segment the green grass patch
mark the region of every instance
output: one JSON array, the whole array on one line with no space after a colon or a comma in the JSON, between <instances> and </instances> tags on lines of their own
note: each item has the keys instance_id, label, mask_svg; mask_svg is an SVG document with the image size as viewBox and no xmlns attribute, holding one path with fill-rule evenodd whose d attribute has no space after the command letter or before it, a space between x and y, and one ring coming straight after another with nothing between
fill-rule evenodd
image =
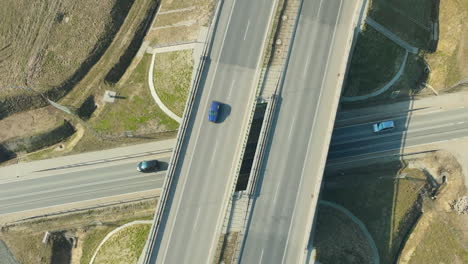
<instances>
[{"instance_id":1,"label":"green grass patch","mask_svg":"<svg viewBox=\"0 0 468 264\"><path fill-rule=\"evenodd\" d=\"M405 50L377 31L370 26L366 26L359 36L356 45L354 52L352 56L349 70L344 88L343 96L356 96L368 94L379 89L390 80L398 71L404 58Z\"/></svg>"},{"instance_id":2,"label":"green grass patch","mask_svg":"<svg viewBox=\"0 0 468 264\"><path fill-rule=\"evenodd\" d=\"M419 214L417 207L418 193L426 183L425 176L420 170L406 168L398 161L385 163L373 164L366 167L353 168L345 171L345 175L325 173L325 188L322 192L323 199L342 205L346 208L364 223L374 239L379 252L381 263L394 263L400 248L407 234L412 227ZM401 177L396 178L397 174Z\"/></svg>"},{"instance_id":3,"label":"green grass patch","mask_svg":"<svg viewBox=\"0 0 468 264\"><path fill-rule=\"evenodd\" d=\"M369 16L407 42L419 48L425 49L429 48L429 42L431 38L432 30L432 10L434 7L434 0L412 0L414 1L402 0L389 1L383 0L372 0L369 10Z\"/></svg>"},{"instance_id":4,"label":"green grass patch","mask_svg":"<svg viewBox=\"0 0 468 264\"><path fill-rule=\"evenodd\" d=\"M385 100L389 101L393 99L399 100L397 99L410 96L417 94L420 88L421 83L427 81L427 75L425 72L425 67L426 67L423 57L409 53L408 58L406 64L405 70L398 81L392 87L389 92L385 93L382 97L386 97ZM398 98L392 98L391 92L398 91Z\"/></svg>"},{"instance_id":5,"label":"green grass patch","mask_svg":"<svg viewBox=\"0 0 468 264\"><path fill-rule=\"evenodd\" d=\"M166 106L178 116L182 117L189 92L193 68L192 50L183 50L181 51L170 52L157 54L155 58L154 71L154 85L158 95Z\"/></svg>"},{"instance_id":6,"label":"green grass patch","mask_svg":"<svg viewBox=\"0 0 468 264\"><path fill-rule=\"evenodd\" d=\"M156 105L150 93L147 81L147 74L151 60L151 56L146 54L129 77L124 83L115 86L115 89L123 99L116 99L114 103L106 104L103 111L96 120L93 120L93 125L95 129L102 133L121 133L125 131L130 131L138 133L157 132L169 131L177 129L178 124L165 115Z\"/></svg>"},{"instance_id":7,"label":"green grass patch","mask_svg":"<svg viewBox=\"0 0 468 264\"><path fill-rule=\"evenodd\" d=\"M151 224L137 224L125 228L116 233L111 237L106 242L101 248L96 256L95 263L98 264L102 263L127 264L136 263L143 249L151 227Z\"/></svg>"},{"instance_id":8,"label":"green grass patch","mask_svg":"<svg viewBox=\"0 0 468 264\"><path fill-rule=\"evenodd\" d=\"M101 242L108 233L112 231L116 227L102 226L104 227L99 227L87 232L85 237L83 241L82 256L80 260L80 264L89 264L90 261L95 251Z\"/></svg>"},{"instance_id":9,"label":"green grass patch","mask_svg":"<svg viewBox=\"0 0 468 264\"><path fill-rule=\"evenodd\" d=\"M329 206L323 204L319 204L316 222L317 227L314 236L314 242L313 244L317 251L317 260L321 263L342 263L353 264L372 263L372 254L370 246L367 239L357 224L352 221L350 217L338 210Z\"/></svg>"}]
</instances>

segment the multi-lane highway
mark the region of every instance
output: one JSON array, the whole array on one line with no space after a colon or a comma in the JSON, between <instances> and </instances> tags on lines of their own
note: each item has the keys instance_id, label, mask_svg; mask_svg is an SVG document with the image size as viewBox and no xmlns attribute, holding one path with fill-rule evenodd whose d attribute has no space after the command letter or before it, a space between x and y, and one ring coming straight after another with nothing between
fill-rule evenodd
<instances>
[{"instance_id":1,"label":"multi-lane highway","mask_svg":"<svg viewBox=\"0 0 468 264\"><path fill-rule=\"evenodd\" d=\"M180 159L176 162L172 184L169 188L169 194L154 241L148 249L149 263L209 263L214 256L225 211L230 195L233 190L235 170L240 158L240 150L245 136L245 129L253 106L258 74L257 69L261 61L261 56L273 10L273 1L225 0L222 5L219 21L216 27L211 51L208 55L209 64L204 71L196 100L193 106L185 137L181 143ZM221 109L220 122L216 124L208 122L208 109L212 99L224 103Z\"/></svg>"},{"instance_id":2,"label":"multi-lane highway","mask_svg":"<svg viewBox=\"0 0 468 264\"><path fill-rule=\"evenodd\" d=\"M347 61L350 41L353 33L353 22L361 7L360 1L334 0L320 0L316 1L304 1L301 11L283 86L280 93L277 114L272 124L272 137L266 149L267 157L260 172L258 190L241 258L241 263L303 263L315 210L316 201L320 187L325 161L341 88L341 83Z\"/></svg>"},{"instance_id":3,"label":"multi-lane highway","mask_svg":"<svg viewBox=\"0 0 468 264\"><path fill-rule=\"evenodd\" d=\"M336 128L333 133L328 160L334 161L360 155L366 155L395 150L397 151L404 148L431 143L468 136L468 108L455 108L455 109L427 111L410 115L402 115L395 117L390 117L395 123L395 128L391 131L380 133L374 133L372 130L372 122Z\"/></svg>"},{"instance_id":4,"label":"multi-lane highway","mask_svg":"<svg viewBox=\"0 0 468 264\"><path fill-rule=\"evenodd\" d=\"M171 152L154 156L147 156L119 162L108 162L102 165L91 165L75 167L71 166L57 167L53 159L46 163L50 164L49 173L43 171L43 176L35 178L31 175L22 175L19 179L0 184L0 215L83 201L106 197L151 190L161 188L165 171L149 174L137 172L135 168L137 161L152 158L156 158L162 161L168 161ZM409 115L402 113L394 115L386 113L382 114L386 120L390 119L395 121L396 126L394 130L380 134L372 133L372 122L357 123L343 127L335 128L330 146L329 161L345 160L358 156L374 155L379 152L385 152L393 150L399 151L402 147L406 148L414 146L434 143L468 136L468 107L464 108L442 109L435 108ZM369 111L370 119L377 121L383 119ZM7 166L0 169L0 174L9 171Z\"/></svg>"},{"instance_id":5,"label":"multi-lane highway","mask_svg":"<svg viewBox=\"0 0 468 264\"><path fill-rule=\"evenodd\" d=\"M132 160L121 162L109 162L102 166L83 166L79 170L71 171L67 169L50 170L49 173L53 175L27 179L20 179L0 184L0 215L4 214L8 214L66 204L125 194L152 190L161 188L164 180L165 171L153 173L141 173L136 170L137 161ZM170 152L162 157L157 158L166 163L169 159Z\"/></svg>"}]
</instances>

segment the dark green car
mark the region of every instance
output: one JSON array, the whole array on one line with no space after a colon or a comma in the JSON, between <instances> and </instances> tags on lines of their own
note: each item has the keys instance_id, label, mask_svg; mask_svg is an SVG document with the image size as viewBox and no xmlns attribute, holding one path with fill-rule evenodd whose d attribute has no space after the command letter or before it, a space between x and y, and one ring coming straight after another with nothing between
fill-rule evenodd
<instances>
[{"instance_id":1,"label":"dark green car","mask_svg":"<svg viewBox=\"0 0 468 264\"><path fill-rule=\"evenodd\" d=\"M143 172L151 172L159 170L159 162L156 160L150 160L148 161L143 161L139 163L138 162L137 169L138 171Z\"/></svg>"}]
</instances>

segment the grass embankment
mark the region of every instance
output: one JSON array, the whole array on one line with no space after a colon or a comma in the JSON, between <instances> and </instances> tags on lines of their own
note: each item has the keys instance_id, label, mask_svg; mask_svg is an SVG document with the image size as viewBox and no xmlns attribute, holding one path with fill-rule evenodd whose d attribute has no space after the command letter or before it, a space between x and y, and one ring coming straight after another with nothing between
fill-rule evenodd
<instances>
[{"instance_id":1,"label":"grass embankment","mask_svg":"<svg viewBox=\"0 0 468 264\"><path fill-rule=\"evenodd\" d=\"M136 134L145 134L151 132L159 132L177 129L178 124L167 116L156 105L148 87L148 71L151 61L151 55L146 54L127 80L114 89L118 92L118 96L122 96L124 99L116 99L114 103L107 104L104 109L96 119L92 123L97 130L102 133L117 134L126 131L132 131Z\"/></svg>"},{"instance_id":2,"label":"grass embankment","mask_svg":"<svg viewBox=\"0 0 468 264\"><path fill-rule=\"evenodd\" d=\"M154 65L154 85L158 95L166 106L178 116L182 117L190 88L193 66L192 50L182 50L184 51L179 51L156 54Z\"/></svg>"},{"instance_id":3,"label":"grass embankment","mask_svg":"<svg viewBox=\"0 0 468 264\"><path fill-rule=\"evenodd\" d=\"M94 263L99 264L109 263L116 264L136 264L145 244L147 238L152 224L137 224L125 228L117 232L104 243L97 254Z\"/></svg>"},{"instance_id":4,"label":"grass embankment","mask_svg":"<svg viewBox=\"0 0 468 264\"><path fill-rule=\"evenodd\" d=\"M419 215L418 206L418 193L426 183L425 177L422 171L414 169L405 168L400 162L373 164L366 167L355 168L347 170L344 175L336 174L325 174L325 183L322 199L336 203L345 207L366 225L376 244L379 252L381 263L394 263L405 237ZM399 175L405 178L394 178ZM327 255L333 256L333 252Z\"/></svg>"},{"instance_id":5,"label":"grass embankment","mask_svg":"<svg viewBox=\"0 0 468 264\"><path fill-rule=\"evenodd\" d=\"M31 220L4 227L0 232L0 237L7 245L10 250L21 263L26 264L49 264L54 253L52 240L47 245L41 242L45 232L65 231L77 237L78 241L77 247L72 249L71 256L79 258L79 263L88 264L92 255L103 238L112 230L126 223L136 220L151 220L155 210L156 200L149 200L147 201L137 202L114 206L107 207L62 215L46 218L40 218L35 220Z\"/></svg>"},{"instance_id":6,"label":"grass embankment","mask_svg":"<svg viewBox=\"0 0 468 264\"><path fill-rule=\"evenodd\" d=\"M415 248L409 261L402 261L401 263L417 264L422 263L468 263L468 251L466 248L466 238L461 237L463 230L459 230L459 227L465 225L468 220L468 217L454 215L456 213L450 213L453 215L440 214L435 214L430 221L426 221L426 219L422 219L421 222L414 231L416 233L423 232L421 239ZM429 226L429 230L422 230L424 225Z\"/></svg>"},{"instance_id":7,"label":"grass embankment","mask_svg":"<svg viewBox=\"0 0 468 264\"><path fill-rule=\"evenodd\" d=\"M464 182L463 170L457 160L449 153L439 151L433 155L429 155L418 161L413 161L412 164L416 167L424 166L428 173L436 175L440 181L441 175L447 176L447 183L442 185L437 192L437 199L424 199L423 206L424 212L409 236L400 255L399 262L401 264L412 263L410 264L427 263L468 263L468 250L466 247L468 240L468 230L465 229L468 222L468 214L457 214L450 205L459 198L467 194Z\"/></svg>"},{"instance_id":8,"label":"grass embankment","mask_svg":"<svg viewBox=\"0 0 468 264\"><path fill-rule=\"evenodd\" d=\"M319 204L316 222L317 227L314 236L314 242L313 244L317 251L317 260L321 263L341 263L354 264L372 263L372 254L370 246L366 238L357 224L351 221L349 217L336 209L322 204Z\"/></svg>"},{"instance_id":9,"label":"grass embankment","mask_svg":"<svg viewBox=\"0 0 468 264\"><path fill-rule=\"evenodd\" d=\"M424 89L424 83L428 83L435 90L440 92L468 76L468 1L462 0L440 1L424 0L409 1L403 0L390 1L378 0L372 0L369 6L369 16L373 19L405 41L419 49L419 54L409 54L404 73L400 78L387 92L359 103L343 103L344 108L351 108L384 103L410 98L415 95L431 95L435 93L429 88ZM380 70L382 64L390 64L396 60L390 55L392 50L381 44L373 45L375 38L363 39L359 37L349 71L347 82L344 89L344 96L365 94L371 91L369 87L378 87L380 83L388 79L386 75L392 73L387 70ZM376 60L363 64L356 65L355 60L370 60L375 53L379 54ZM358 46L366 40L367 49L362 49ZM429 72L425 71L427 66ZM355 89L350 89L350 85Z\"/></svg>"},{"instance_id":10,"label":"grass embankment","mask_svg":"<svg viewBox=\"0 0 468 264\"><path fill-rule=\"evenodd\" d=\"M437 1L427 0L408 1L404 0L391 1L373 0L370 9L369 15L404 40L413 45L421 50L418 59L426 62L430 69L429 79L427 81L435 90L440 91L455 84L463 78L468 76L468 60L466 59L468 55L468 1L464 0ZM419 67L425 68L424 62ZM417 92L417 87L411 87ZM419 80L420 83L426 80ZM434 35L434 31L439 32Z\"/></svg>"},{"instance_id":11,"label":"grass embankment","mask_svg":"<svg viewBox=\"0 0 468 264\"><path fill-rule=\"evenodd\" d=\"M440 1L439 22L439 39L436 51L432 53L425 54L424 57L428 64L431 70L428 82L437 90L441 90L450 87L464 78L468 77L468 0L452 0L450 1Z\"/></svg>"},{"instance_id":12,"label":"grass embankment","mask_svg":"<svg viewBox=\"0 0 468 264\"><path fill-rule=\"evenodd\" d=\"M385 36L368 25L367 25L359 35L351 61L349 70L343 93L344 96L356 96L369 94L379 89L393 78L400 68L405 54L405 50L390 40Z\"/></svg>"},{"instance_id":13,"label":"grass embankment","mask_svg":"<svg viewBox=\"0 0 468 264\"><path fill-rule=\"evenodd\" d=\"M383 163L376 161L365 166L348 168L327 168L325 173L323 195L322 199L334 202L343 206L363 222L375 241L380 257L380 263L416 263L465 263L468 259L468 251L464 246L466 242L466 223L468 219L468 215L458 215L450 206L453 201L466 194L461 166L455 158L450 153L439 151L402 162L398 160ZM327 252L334 247L327 247L323 249L332 257L339 252ZM343 241L354 244L353 239ZM341 252L352 257L352 253ZM447 181L443 183L444 176ZM333 225L327 228L335 228Z\"/></svg>"},{"instance_id":14,"label":"grass embankment","mask_svg":"<svg viewBox=\"0 0 468 264\"><path fill-rule=\"evenodd\" d=\"M428 82L435 89L440 91L455 84L463 78L468 76L468 62L467 58L468 54L468 1L464 0L437 1L427 0L408 1L404 0L390 1L374 0L373 9L371 16L380 22L402 38L422 50L421 56L427 63L431 71ZM438 28L438 41L433 41L434 37L432 21L438 23L433 25Z\"/></svg>"}]
</instances>

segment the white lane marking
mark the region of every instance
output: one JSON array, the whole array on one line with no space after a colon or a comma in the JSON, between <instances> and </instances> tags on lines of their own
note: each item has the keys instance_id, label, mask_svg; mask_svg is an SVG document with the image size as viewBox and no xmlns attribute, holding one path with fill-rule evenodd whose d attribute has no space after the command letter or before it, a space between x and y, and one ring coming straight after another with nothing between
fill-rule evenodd
<instances>
[{"instance_id":1,"label":"white lane marking","mask_svg":"<svg viewBox=\"0 0 468 264\"><path fill-rule=\"evenodd\" d=\"M294 126L296 119L297 115L295 115L293 119L292 123L290 127L290 129L288 133L288 141L289 141L293 128L294 130Z\"/></svg>"},{"instance_id":2,"label":"white lane marking","mask_svg":"<svg viewBox=\"0 0 468 264\"><path fill-rule=\"evenodd\" d=\"M310 62L311 57L310 55L307 59L306 64L303 71L303 78L305 78L307 74Z\"/></svg>"},{"instance_id":3,"label":"white lane marking","mask_svg":"<svg viewBox=\"0 0 468 264\"><path fill-rule=\"evenodd\" d=\"M218 68L224 45L226 38L228 30L229 32L230 23L235 5L236 5L237 1L235 1L232 5L227 23L226 29L224 33L223 39L221 43L220 50L215 67L213 77L209 87L208 99L210 98L214 82ZM172 223L171 229L163 254L162 259L162 263L165 263L166 256L170 245L174 228L177 218L180 205L183 199L183 196L187 180L188 177L185 177L182 187L181 196L177 205L174 209L176 209L174 219ZM193 158L193 154L189 162L188 171L190 172L192 164ZM199 136L197 136L194 143L194 152L197 148L196 147L198 142ZM205 126L201 123L196 135L200 135L201 128Z\"/></svg>"},{"instance_id":4,"label":"white lane marking","mask_svg":"<svg viewBox=\"0 0 468 264\"><path fill-rule=\"evenodd\" d=\"M233 79L230 86L228 94L228 97L226 98L230 99L233 88L236 80L234 79Z\"/></svg>"},{"instance_id":5,"label":"white lane marking","mask_svg":"<svg viewBox=\"0 0 468 264\"><path fill-rule=\"evenodd\" d=\"M215 141L215 144L212 149L215 150L212 153L212 158L211 156L210 163L208 164L212 165L210 164L214 164L214 161L217 156L218 145L219 141Z\"/></svg>"},{"instance_id":6,"label":"white lane marking","mask_svg":"<svg viewBox=\"0 0 468 264\"><path fill-rule=\"evenodd\" d=\"M264 249L262 249L260 257L259 264L263 263L262 262L264 251Z\"/></svg>"},{"instance_id":7,"label":"white lane marking","mask_svg":"<svg viewBox=\"0 0 468 264\"><path fill-rule=\"evenodd\" d=\"M277 196L279 190L280 184L278 184L274 195L273 203L275 203Z\"/></svg>"},{"instance_id":8,"label":"white lane marking","mask_svg":"<svg viewBox=\"0 0 468 264\"><path fill-rule=\"evenodd\" d=\"M198 207L197 214L193 225L193 229L196 229L198 222L201 209L201 207Z\"/></svg>"},{"instance_id":9,"label":"white lane marking","mask_svg":"<svg viewBox=\"0 0 468 264\"><path fill-rule=\"evenodd\" d=\"M458 125L466 123L462 121L460 122L455 123Z\"/></svg>"},{"instance_id":10,"label":"white lane marking","mask_svg":"<svg viewBox=\"0 0 468 264\"><path fill-rule=\"evenodd\" d=\"M246 38L249 28L250 24L250 20L248 20L248 21L244 35L244 38L242 39L246 40Z\"/></svg>"}]
</instances>

